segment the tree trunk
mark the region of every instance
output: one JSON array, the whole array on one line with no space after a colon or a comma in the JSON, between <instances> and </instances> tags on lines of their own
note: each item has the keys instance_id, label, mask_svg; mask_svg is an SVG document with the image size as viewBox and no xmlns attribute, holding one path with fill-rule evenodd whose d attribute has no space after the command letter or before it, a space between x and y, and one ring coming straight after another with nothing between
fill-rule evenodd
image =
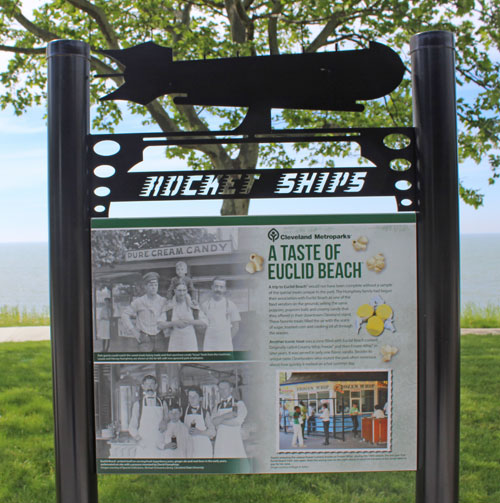
<instances>
[{"instance_id":1,"label":"tree trunk","mask_svg":"<svg viewBox=\"0 0 500 503\"><path fill-rule=\"evenodd\" d=\"M250 199L227 199L223 201L221 209L221 215L247 215L250 203Z\"/></svg>"}]
</instances>

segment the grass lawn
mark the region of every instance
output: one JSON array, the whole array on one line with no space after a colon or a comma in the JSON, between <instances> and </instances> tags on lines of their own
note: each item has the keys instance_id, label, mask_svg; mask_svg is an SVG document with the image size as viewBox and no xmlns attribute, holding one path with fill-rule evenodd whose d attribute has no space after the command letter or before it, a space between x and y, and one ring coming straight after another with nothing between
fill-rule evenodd
<instances>
[{"instance_id":1,"label":"grass lawn","mask_svg":"<svg viewBox=\"0 0 500 503\"><path fill-rule=\"evenodd\" d=\"M279 503L283 502L320 503L331 501L338 503L405 503L414 501L415 473L382 473L283 475L206 475L179 476L141 475L104 475L99 477L99 503L187 503L232 502L237 501ZM52 420L50 347L48 342L0 343L0 486L0 501L4 503L55 503ZM462 336L462 388L460 503L490 503L500 501L500 372L500 336Z\"/></svg>"}]
</instances>

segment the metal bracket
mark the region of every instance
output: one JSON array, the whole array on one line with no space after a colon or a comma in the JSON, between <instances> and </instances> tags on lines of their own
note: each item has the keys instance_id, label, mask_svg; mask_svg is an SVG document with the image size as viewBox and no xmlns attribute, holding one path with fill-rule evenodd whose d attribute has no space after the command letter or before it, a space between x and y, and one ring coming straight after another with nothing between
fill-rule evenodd
<instances>
[{"instance_id":1,"label":"metal bracket","mask_svg":"<svg viewBox=\"0 0 500 503\"><path fill-rule=\"evenodd\" d=\"M399 211L417 211L418 206L415 161L415 133L413 128L346 128L344 129L274 130L268 134L241 135L221 131L209 132L91 135L87 137L87 163L90 179L91 217L107 217L112 202L255 198L395 196ZM276 169L205 171L177 171L129 172L132 168L142 161L144 149L151 146L181 146L192 147L203 144L286 143L311 143L316 142L356 142L360 147L361 155L374 163L375 167L307 167L282 170ZM383 142L391 135L401 135L408 140L408 145L401 149L390 148ZM96 153L96 146L102 141L115 142L116 152L110 156ZM101 174L100 166L111 166L106 175ZM398 170L397 160L403 165L404 170Z\"/></svg>"}]
</instances>

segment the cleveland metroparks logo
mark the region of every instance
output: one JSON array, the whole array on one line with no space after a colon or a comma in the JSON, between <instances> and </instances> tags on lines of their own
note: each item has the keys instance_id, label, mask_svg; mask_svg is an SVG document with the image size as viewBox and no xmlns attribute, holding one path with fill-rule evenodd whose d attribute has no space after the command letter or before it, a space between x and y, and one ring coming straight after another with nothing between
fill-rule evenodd
<instances>
[{"instance_id":1,"label":"cleveland metroparks logo","mask_svg":"<svg viewBox=\"0 0 500 503\"><path fill-rule=\"evenodd\" d=\"M279 234L280 235L278 230L274 228L272 228L268 233L268 238L272 241L274 242L275 241L279 238Z\"/></svg>"}]
</instances>

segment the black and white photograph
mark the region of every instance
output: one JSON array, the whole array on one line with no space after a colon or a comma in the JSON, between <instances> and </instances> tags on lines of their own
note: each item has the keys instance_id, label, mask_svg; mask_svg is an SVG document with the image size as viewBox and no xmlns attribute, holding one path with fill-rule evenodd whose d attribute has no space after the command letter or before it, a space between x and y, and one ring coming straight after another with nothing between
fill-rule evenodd
<instances>
[{"instance_id":1,"label":"black and white photograph","mask_svg":"<svg viewBox=\"0 0 500 503\"><path fill-rule=\"evenodd\" d=\"M257 456L257 422L258 414L254 398L256 369L251 363L224 362L207 364L191 363L97 363L94 370L97 459L157 459L172 458L178 459L251 458Z\"/></svg>"},{"instance_id":2,"label":"black and white photograph","mask_svg":"<svg viewBox=\"0 0 500 503\"><path fill-rule=\"evenodd\" d=\"M243 249L240 236L241 230L233 227L182 228L146 228L128 229L93 229L92 234L92 286L94 313L94 353L226 352L247 351L252 348L257 327L257 321L253 288L254 282L246 267L249 261L249 253Z\"/></svg>"},{"instance_id":3,"label":"black and white photograph","mask_svg":"<svg viewBox=\"0 0 500 503\"><path fill-rule=\"evenodd\" d=\"M300 450L364 450L369 449L386 450L390 447L391 403L391 372L376 370L372 371L339 371L325 372L283 371L278 373L279 385L278 423L279 451Z\"/></svg>"}]
</instances>

